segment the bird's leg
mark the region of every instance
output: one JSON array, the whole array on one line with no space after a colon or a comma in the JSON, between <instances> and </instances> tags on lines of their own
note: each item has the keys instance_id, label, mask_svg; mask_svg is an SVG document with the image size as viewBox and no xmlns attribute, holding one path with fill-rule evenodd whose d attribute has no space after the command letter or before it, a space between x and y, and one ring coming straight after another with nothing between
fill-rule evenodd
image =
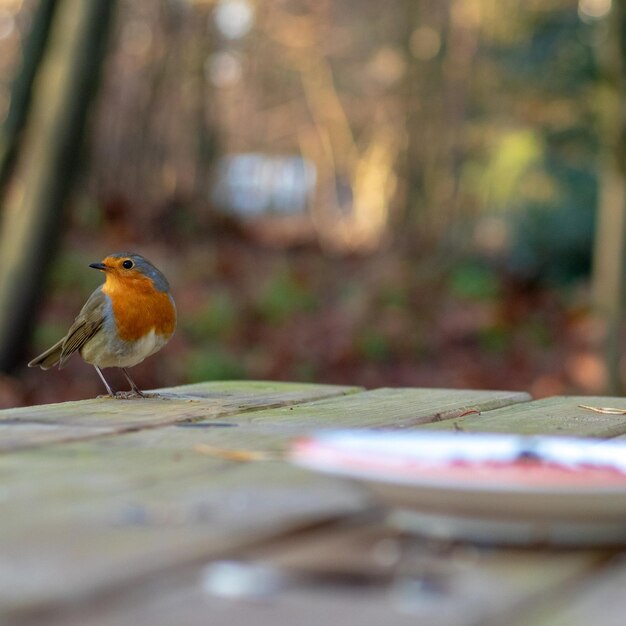
<instances>
[{"instance_id":1,"label":"bird's leg","mask_svg":"<svg viewBox=\"0 0 626 626\"><path fill-rule=\"evenodd\" d=\"M132 393L140 397L151 397L151 394L146 394L140 390L130 376L126 368L120 368L126 378L130 384Z\"/></svg>"},{"instance_id":2,"label":"bird's leg","mask_svg":"<svg viewBox=\"0 0 626 626\"><path fill-rule=\"evenodd\" d=\"M115 397L115 395L111 388L104 377L102 372L99 367L94 365L95 368L97 372L105 386L110 397Z\"/></svg>"}]
</instances>

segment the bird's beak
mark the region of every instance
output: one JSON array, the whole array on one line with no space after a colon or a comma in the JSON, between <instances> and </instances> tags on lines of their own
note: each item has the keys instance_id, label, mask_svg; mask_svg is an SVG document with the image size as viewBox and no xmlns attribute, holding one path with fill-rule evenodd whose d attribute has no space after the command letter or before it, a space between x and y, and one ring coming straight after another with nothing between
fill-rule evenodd
<instances>
[{"instance_id":1,"label":"bird's beak","mask_svg":"<svg viewBox=\"0 0 626 626\"><path fill-rule=\"evenodd\" d=\"M98 270L105 271L108 269L106 265L103 263L93 263L88 265L90 267Z\"/></svg>"}]
</instances>

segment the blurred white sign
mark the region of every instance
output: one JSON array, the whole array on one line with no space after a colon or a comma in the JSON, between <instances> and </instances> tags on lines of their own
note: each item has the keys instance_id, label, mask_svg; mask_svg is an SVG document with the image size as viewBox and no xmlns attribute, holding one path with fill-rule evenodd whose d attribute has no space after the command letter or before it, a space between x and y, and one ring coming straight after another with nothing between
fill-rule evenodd
<instances>
[{"instance_id":1,"label":"blurred white sign","mask_svg":"<svg viewBox=\"0 0 626 626\"><path fill-rule=\"evenodd\" d=\"M245 153L222 157L218 162L216 182L213 191L213 200L221 208L243 217L259 216L266 213L289 214L299 214L305 212L314 191L317 177L315 165L301 156L274 156L257 153Z\"/></svg>"}]
</instances>

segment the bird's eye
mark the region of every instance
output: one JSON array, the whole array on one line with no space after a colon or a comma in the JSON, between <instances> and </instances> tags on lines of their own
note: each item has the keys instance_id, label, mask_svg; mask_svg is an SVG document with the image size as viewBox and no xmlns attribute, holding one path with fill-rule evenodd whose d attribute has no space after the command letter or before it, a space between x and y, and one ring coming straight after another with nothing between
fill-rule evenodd
<instances>
[{"instance_id":1,"label":"bird's eye","mask_svg":"<svg viewBox=\"0 0 626 626\"><path fill-rule=\"evenodd\" d=\"M131 269L134 265L133 261L127 259L122 263L122 267L126 269Z\"/></svg>"}]
</instances>

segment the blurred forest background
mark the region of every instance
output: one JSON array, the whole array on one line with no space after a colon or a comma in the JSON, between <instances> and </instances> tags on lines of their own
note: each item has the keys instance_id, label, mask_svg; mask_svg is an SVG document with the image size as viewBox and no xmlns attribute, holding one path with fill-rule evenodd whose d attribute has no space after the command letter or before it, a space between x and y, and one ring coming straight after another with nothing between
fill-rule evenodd
<instances>
[{"instance_id":1,"label":"blurred forest background","mask_svg":"<svg viewBox=\"0 0 626 626\"><path fill-rule=\"evenodd\" d=\"M291 379L376 386L425 386L524 389L536 395L619 391L626 146L624 126L626 34L622 0L79 0L0 0L0 341L0 407L91 397L102 392L97 374L77 357L62 371L27 370L24 363L62 336L101 276L86 266L114 251L133 250L148 256L170 278L179 313L179 331L165 350L132 370L142 388L221 378ZM109 378L120 389L123 378Z\"/></svg>"}]
</instances>

